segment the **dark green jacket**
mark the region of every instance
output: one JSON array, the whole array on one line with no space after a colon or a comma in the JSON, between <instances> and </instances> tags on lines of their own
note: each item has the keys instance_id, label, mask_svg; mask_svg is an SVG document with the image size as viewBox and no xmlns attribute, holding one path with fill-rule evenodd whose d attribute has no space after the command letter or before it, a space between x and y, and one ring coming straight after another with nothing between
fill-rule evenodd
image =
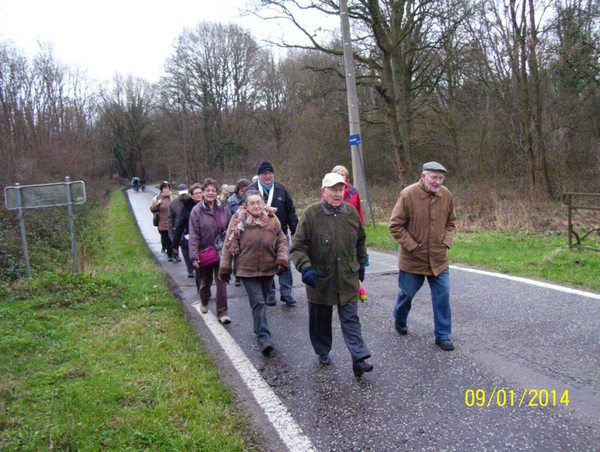
<instances>
[{"instance_id":1,"label":"dark green jacket","mask_svg":"<svg viewBox=\"0 0 600 452\"><path fill-rule=\"evenodd\" d=\"M310 303L335 305L358 301L359 290L359 269L364 267L367 261L367 253L365 245L366 235L359 214L353 206L345 203L335 212L323 201L308 207L301 216L291 249L290 256L295 266L300 272L307 267L313 267L317 276L317 285L316 290L306 285L307 297Z\"/></svg>"}]
</instances>

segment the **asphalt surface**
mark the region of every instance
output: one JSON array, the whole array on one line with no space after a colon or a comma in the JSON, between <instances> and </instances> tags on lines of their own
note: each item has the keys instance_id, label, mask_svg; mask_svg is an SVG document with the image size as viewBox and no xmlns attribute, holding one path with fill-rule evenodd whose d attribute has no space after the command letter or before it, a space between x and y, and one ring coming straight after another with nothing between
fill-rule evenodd
<instances>
[{"instance_id":1,"label":"asphalt surface","mask_svg":"<svg viewBox=\"0 0 600 452\"><path fill-rule=\"evenodd\" d=\"M320 365L308 338L308 308L304 289L297 271L294 275L294 294L298 306L290 308L280 303L268 309L268 317L275 349L269 359L262 356L254 338L250 308L243 287L228 286L230 324L224 327L214 321L214 298L210 303L211 312L204 319L194 306L198 299L194 279L188 279L184 263L170 263L161 251L160 238L149 211L150 199L157 192L151 188L145 193L128 192L131 207L150 249L173 280L173 289L200 338L221 369L221 374L248 410L268 450L329 451L600 451L600 321L600 295L521 280L454 266L451 270L451 300L455 351L443 352L434 343L431 301L427 282L416 296L408 323L408 336L399 336L394 329L392 312L397 294L397 256L371 251L364 284L371 298L359 308L364 338L371 351L374 371L357 380L352 373L352 364L334 313L334 342L330 367ZM254 394L214 332L232 339L251 364L259 379L276 397L290 419L271 414ZM282 433L279 424L293 425L292 434ZM296 444L288 438L299 432L300 440Z\"/></svg>"}]
</instances>

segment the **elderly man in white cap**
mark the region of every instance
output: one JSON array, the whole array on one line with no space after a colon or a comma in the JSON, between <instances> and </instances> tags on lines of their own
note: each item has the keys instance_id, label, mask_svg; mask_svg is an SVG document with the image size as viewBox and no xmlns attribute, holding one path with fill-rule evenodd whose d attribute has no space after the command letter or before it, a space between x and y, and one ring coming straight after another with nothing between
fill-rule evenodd
<instances>
[{"instance_id":1,"label":"elderly man in white cap","mask_svg":"<svg viewBox=\"0 0 600 452\"><path fill-rule=\"evenodd\" d=\"M447 170L438 162L428 162L423 165L420 181L403 189L394 207L389 226L392 236L400 243L399 264L399 293L394 311L396 331L402 336L408 333L407 320L414 296L422 286L426 277L430 285L433 307L435 343L444 351L450 351L455 348L451 338L451 321L449 263L447 251L451 246L456 227L452 193L443 186Z\"/></svg>"},{"instance_id":2,"label":"elderly man in white cap","mask_svg":"<svg viewBox=\"0 0 600 452\"><path fill-rule=\"evenodd\" d=\"M302 280L305 284L309 308L309 331L311 342L321 364L330 365L329 355L332 345L332 318L333 306L337 306L343 338L352 357L353 371L356 377L373 370L373 366L365 360L371 355L362 337L361 326L357 311L360 282L364 280L365 265L367 261L366 240L365 231L356 208L344 202L345 179L340 174L328 173L322 181L322 201L311 205L304 212L300 220L291 249L291 259L296 267L302 274Z\"/></svg>"}]
</instances>

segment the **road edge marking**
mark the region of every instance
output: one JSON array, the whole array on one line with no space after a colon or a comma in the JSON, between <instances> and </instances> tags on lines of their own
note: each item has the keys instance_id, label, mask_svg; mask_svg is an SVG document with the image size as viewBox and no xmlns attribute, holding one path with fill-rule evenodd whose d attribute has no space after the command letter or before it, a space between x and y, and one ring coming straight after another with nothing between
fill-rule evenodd
<instances>
[{"instance_id":1,"label":"road edge marking","mask_svg":"<svg viewBox=\"0 0 600 452\"><path fill-rule=\"evenodd\" d=\"M457 270L491 276L515 281L527 284L550 289L594 299L600 300L600 295L578 289L574 289L558 285L529 279L522 277L515 276L475 269L451 265L450 268Z\"/></svg>"},{"instance_id":2,"label":"road edge marking","mask_svg":"<svg viewBox=\"0 0 600 452\"><path fill-rule=\"evenodd\" d=\"M217 341L221 346L257 402L262 408L282 440L291 452L316 452L309 438L305 435L300 427L293 418L285 406L269 386L229 333L212 313L202 314L200 310L200 303L196 302L191 305L199 314Z\"/></svg>"}]
</instances>

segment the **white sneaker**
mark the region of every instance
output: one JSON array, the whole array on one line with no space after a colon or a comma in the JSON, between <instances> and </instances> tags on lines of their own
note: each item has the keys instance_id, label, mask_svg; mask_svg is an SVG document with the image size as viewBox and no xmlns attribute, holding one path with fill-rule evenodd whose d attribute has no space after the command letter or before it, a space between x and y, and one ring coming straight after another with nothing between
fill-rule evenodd
<instances>
[{"instance_id":1,"label":"white sneaker","mask_svg":"<svg viewBox=\"0 0 600 452\"><path fill-rule=\"evenodd\" d=\"M226 315L224 315L220 317L219 320L221 324L227 324L231 323L231 319Z\"/></svg>"},{"instance_id":2,"label":"white sneaker","mask_svg":"<svg viewBox=\"0 0 600 452\"><path fill-rule=\"evenodd\" d=\"M204 304L200 303L200 309L201 313L205 314L208 313L209 309L208 303L207 305L202 305Z\"/></svg>"}]
</instances>

